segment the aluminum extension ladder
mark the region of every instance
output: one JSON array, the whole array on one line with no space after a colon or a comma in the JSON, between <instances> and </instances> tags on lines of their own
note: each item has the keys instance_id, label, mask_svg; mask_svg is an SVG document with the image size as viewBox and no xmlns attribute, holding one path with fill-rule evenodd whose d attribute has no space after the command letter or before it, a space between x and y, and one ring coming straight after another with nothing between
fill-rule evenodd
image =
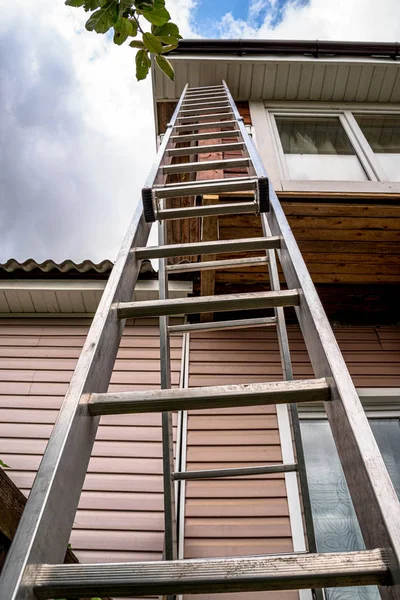
<instances>
[{"instance_id":1,"label":"aluminum extension ladder","mask_svg":"<svg viewBox=\"0 0 400 600\"><path fill-rule=\"evenodd\" d=\"M184 89L162 143L155 164L143 192L144 210L138 208L116 261L83 348L0 578L0 600L22 600L110 596L114 597L189 594L366 585L379 584L382 598L400 600L400 505L333 333L279 202L267 179L265 170L224 81L220 86ZM189 560L176 560L176 533L174 499L174 480L299 470L305 518L312 525L305 476L295 403L323 400L367 548L365 551L325 554L317 553L312 530L309 526L309 553ZM62 565L101 414L133 413L162 411L165 514L165 562ZM203 472L174 473L171 411L265 404L290 403L298 465L277 465ZM285 380L276 382L170 390L169 334L201 328L231 328L276 325ZM256 260L247 258L166 266L167 257L248 251L263 250L267 256L257 258L268 265L271 291L267 292L174 299L168 299L168 271L226 268ZM126 318L160 316L161 368L161 391L106 393ZM165 220L170 219L259 212L264 235L260 238L174 245L165 245ZM293 380L283 307L294 305L314 370L315 379L304 381ZM276 316L199 324L167 325L169 315L272 308ZM130 302L143 258L159 258L160 299L155 301ZM234 201L210 205L167 208L166 199L236 192L253 191L254 197L248 202ZM172 164L172 158L241 149L242 158ZM200 170L234 167L246 167L245 176L210 181L193 179ZM159 220L159 246L146 247L152 220ZM168 174L189 173L190 181L168 184ZM288 289L280 290L276 254L280 261ZM224 144L197 145L200 140L225 140Z\"/></svg>"}]
</instances>

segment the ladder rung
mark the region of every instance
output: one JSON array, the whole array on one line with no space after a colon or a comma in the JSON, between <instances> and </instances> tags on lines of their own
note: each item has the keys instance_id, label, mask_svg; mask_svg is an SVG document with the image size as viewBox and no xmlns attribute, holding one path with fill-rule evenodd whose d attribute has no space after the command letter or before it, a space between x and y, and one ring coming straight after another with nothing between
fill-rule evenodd
<instances>
[{"instance_id":1,"label":"ladder rung","mask_svg":"<svg viewBox=\"0 0 400 600\"><path fill-rule=\"evenodd\" d=\"M157 219L162 220L169 220L187 218L233 214L237 215L240 214L249 213L254 214L258 212L258 208L255 202L243 202L245 203L209 205L204 206L157 210Z\"/></svg>"},{"instance_id":2,"label":"ladder rung","mask_svg":"<svg viewBox=\"0 0 400 600\"><path fill-rule=\"evenodd\" d=\"M251 467L232 468L220 469L177 472L174 473L174 480L206 479L232 477L240 477L252 475L270 474L279 473L292 472L297 471L297 464L278 464L276 465L271 465Z\"/></svg>"},{"instance_id":3,"label":"ladder rung","mask_svg":"<svg viewBox=\"0 0 400 600\"><path fill-rule=\"evenodd\" d=\"M191 115L187 116L177 117L177 121L196 121L200 119L206 119L212 117L225 117L232 116L232 112L230 111L231 112L215 113L208 114L202 115Z\"/></svg>"},{"instance_id":4,"label":"ladder rung","mask_svg":"<svg viewBox=\"0 0 400 600\"><path fill-rule=\"evenodd\" d=\"M205 153L214 153L230 151L234 150L242 150L245 148L245 144L242 142L231 142L233 143L214 144L210 145L198 146L194 146L182 148L167 149L166 153L170 156L178 156L193 155L197 155Z\"/></svg>"},{"instance_id":5,"label":"ladder rung","mask_svg":"<svg viewBox=\"0 0 400 600\"><path fill-rule=\"evenodd\" d=\"M188 88L186 93L188 94L189 93L200 90L205 90L218 89L225 90L225 88L223 85L219 84L218 85L208 86L190 87Z\"/></svg>"},{"instance_id":6,"label":"ladder rung","mask_svg":"<svg viewBox=\"0 0 400 600\"><path fill-rule=\"evenodd\" d=\"M175 143L182 143L186 142L203 140L208 139L215 139L236 137L240 136L240 131L237 129L232 129L222 132L206 132L202 133L171 136L170 140Z\"/></svg>"},{"instance_id":7,"label":"ladder rung","mask_svg":"<svg viewBox=\"0 0 400 600\"><path fill-rule=\"evenodd\" d=\"M186 298L179 298L163 300L152 300L148 301L119 303L117 306L117 311L118 317L122 319L135 317L136 318L150 317L185 314L195 314L203 312L213 312L272 308L290 306L297 306L299 303L299 293L297 289L289 290L235 294L228 294L213 296L205 296Z\"/></svg>"},{"instance_id":8,"label":"ladder rung","mask_svg":"<svg viewBox=\"0 0 400 600\"><path fill-rule=\"evenodd\" d=\"M244 158L240 157L240 158L205 161L200 161L184 163L169 165L162 167L163 173L166 174L214 170L237 167L245 167L250 166L251 162L249 158Z\"/></svg>"},{"instance_id":9,"label":"ladder rung","mask_svg":"<svg viewBox=\"0 0 400 600\"><path fill-rule=\"evenodd\" d=\"M230 127L238 122L234 119L230 120L206 122L204 123L189 124L181 125L175 125L174 128L175 130L184 131L189 131L201 129L218 128ZM219 133L221 132L216 132Z\"/></svg>"},{"instance_id":10,"label":"ladder rung","mask_svg":"<svg viewBox=\"0 0 400 600\"><path fill-rule=\"evenodd\" d=\"M213 102L213 101L217 100L221 101L224 100L228 100L227 95L221 92L217 92L213 94L191 95L185 99L182 106L202 104L209 101Z\"/></svg>"},{"instance_id":11,"label":"ladder rung","mask_svg":"<svg viewBox=\"0 0 400 600\"><path fill-rule=\"evenodd\" d=\"M217 193L223 193L235 191L252 191L256 189L258 179L254 178L248 177L235 177L216 180L206 180L193 182L168 184L162 187L154 187L154 194L156 198L165 198L197 195ZM238 206L240 203L234 204L231 206Z\"/></svg>"},{"instance_id":12,"label":"ladder rung","mask_svg":"<svg viewBox=\"0 0 400 600\"><path fill-rule=\"evenodd\" d=\"M220 99L214 101L204 102L184 102L182 106L182 108L195 108L193 107L201 108L207 106L212 106L218 104L220 104L225 98L221 97Z\"/></svg>"},{"instance_id":13,"label":"ladder rung","mask_svg":"<svg viewBox=\"0 0 400 600\"><path fill-rule=\"evenodd\" d=\"M169 257L202 255L219 253L234 252L241 252L274 249L279 249L281 245L281 239L278 235L269 237L247 238L224 240L220 240L182 244L172 244L161 246L137 247L134 251L138 260L146 259L165 258Z\"/></svg>"},{"instance_id":14,"label":"ladder rung","mask_svg":"<svg viewBox=\"0 0 400 600\"><path fill-rule=\"evenodd\" d=\"M229 104L221 104L220 106L207 108L193 109L182 109L179 113L180 115L184 113L188 113L195 114L195 116L200 113L204 113L209 114L211 110L212 111L227 110L231 108Z\"/></svg>"},{"instance_id":15,"label":"ladder rung","mask_svg":"<svg viewBox=\"0 0 400 600\"><path fill-rule=\"evenodd\" d=\"M258 266L268 264L268 260L266 256L265 257L245 258L238 259L218 260L211 261L191 262L181 264L167 265L166 270L170 273L181 273L201 271L243 268Z\"/></svg>"},{"instance_id":16,"label":"ladder rung","mask_svg":"<svg viewBox=\"0 0 400 600\"><path fill-rule=\"evenodd\" d=\"M38 600L46 600L57 597L110 596L114 597L141 596L162 596L184 594L208 594L232 592L240 592L376 585L391 586L390 563L384 549L374 549L352 552L307 554L303 553L204 559L101 564L43 565L36 567L34 590Z\"/></svg>"},{"instance_id":17,"label":"ladder rung","mask_svg":"<svg viewBox=\"0 0 400 600\"><path fill-rule=\"evenodd\" d=\"M159 412L182 410L196 410L245 406L253 406L304 402L321 402L330 400L330 391L327 381L323 379L299 380L203 387L184 389L170 389L92 394L89 401L89 411L91 415L100 415Z\"/></svg>"},{"instance_id":18,"label":"ladder rung","mask_svg":"<svg viewBox=\"0 0 400 600\"><path fill-rule=\"evenodd\" d=\"M204 332L218 330L241 329L269 326L275 325L277 321L275 317L262 317L264 318L243 319L237 320L217 321L205 323L187 323L179 325L169 326L168 330L171 335L175 334L179 334L186 332L190 332L199 331Z\"/></svg>"}]
</instances>

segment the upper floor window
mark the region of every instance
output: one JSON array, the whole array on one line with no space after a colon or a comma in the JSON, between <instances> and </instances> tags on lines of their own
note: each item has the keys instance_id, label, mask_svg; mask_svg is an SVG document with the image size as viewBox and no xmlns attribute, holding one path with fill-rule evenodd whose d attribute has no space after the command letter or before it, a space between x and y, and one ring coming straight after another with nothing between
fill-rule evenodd
<instances>
[{"instance_id":1,"label":"upper floor window","mask_svg":"<svg viewBox=\"0 0 400 600\"><path fill-rule=\"evenodd\" d=\"M276 185L280 185L282 190L294 191L299 190L351 192L385 191L399 193L400 187L400 114L387 112L373 113L368 109L354 106L353 111L346 108L290 108L286 107L267 107L268 137L272 134L271 147L278 159L271 171Z\"/></svg>"},{"instance_id":2,"label":"upper floor window","mask_svg":"<svg viewBox=\"0 0 400 600\"><path fill-rule=\"evenodd\" d=\"M361 181L369 179L343 126L338 117L302 117L280 116L275 117L286 165L290 179L299 180L341 180Z\"/></svg>"},{"instance_id":3,"label":"upper floor window","mask_svg":"<svg viewBox=\"0 0 400 600\"><path fill-rule=\"evenodd\" d=\"M355 115L356 120L360 128L386 175L388 181L400 181L400 117L396 116L373 116Z\"/></svg>"}]
</instances>

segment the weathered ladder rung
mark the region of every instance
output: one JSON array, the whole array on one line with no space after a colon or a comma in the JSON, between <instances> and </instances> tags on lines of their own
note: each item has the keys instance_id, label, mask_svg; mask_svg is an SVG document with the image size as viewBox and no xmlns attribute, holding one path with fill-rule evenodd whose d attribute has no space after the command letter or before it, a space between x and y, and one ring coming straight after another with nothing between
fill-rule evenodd
<instances>
[{"instance_id":1,"label":"weathered ladder rung","mask_svg":"<svg viewBox=\"0 0 400 600\"><path fill-rule=\"evenodd\" d=\"M186 323L178 325L173 325L168 327L168 330L171 335L178 334L180 335L185 332L190 332L199 331L203 332L219 330L224 330L243 329L259 327L272 326L276 325L276 317L262 317L258 318L244 319L221 321L217 321L202 323Z\"/></svg>"},{"instance_id":2,"label":"weathered ladder rung","mask_svg":"<svg viewBox=\"0 0 400 600\"><path fill-rule=\"evenodd\" d=\"M390 585L389 559L383 549L375 549L354 552L309 554L305 553L224 558L101 564L43 565L37 567L34 590L38 600L46 600L57 597L110 596L114 597L141 596L162 596L184 594L207 594L233 592L240 592L376 585Z\"/></svg>"},{"instance_id":3,"label":"weathered ladder rung","mask_svg":"<svg viewBox=\"0 0 400 600\"><path fill-rule=\"evenodd\" d=\"M182 105L183 107L188 106L196 106L211 102L218 101L223 101L228 99L225 93L218 92L214 94L194 95L186 97Z\"/></svg>"},{"instance_id":4,"label":"weathered ladder rung","mask_svg":"<svg viewBox=\"0 0 400 600\"><path fill-rule=\"evenodd\" d=\"M216 85L208 86L188 87L187 92L188 93L197 92L195 91L202 90L221 89L225 89L223 85L219 84Z\"/></svg>"},{"instance_id":5,"label":"weathered ladder rung","mask_svg":"<svg viewBox=\"0 0 400 600\"><path fill-rule=\"evenodd\" d=\"M236 191L252 191L256 189L258 181L253 177L234 177L217 180L202 181L183 183L178 183L168 184L161 187L154 187L154 193L156 198L166 198L182 196L187 196L207 194L218 193L224 193Z\"/></svg>"},{"instance_id":6,"label":"weathered ladder rung","mask_svg":"<svg viewBox=\"0 0 400 600\"><path fill-rule=\"evenodd\" d=\"M204 129L218 128L231 127L236 125L237 121L234 119L229 119L231 120L213 121L202 123L189 124L179 125L175 125L174 130L184 131L188 131ZM221 132L217 132L221 137Z\"/></svg>"},{"instance_id":7,"label":"weathered ladder rung","mask_svg":"<svg viewBox=\"0 0 400 600\"><path fill-rule=\"evenodd\" d=\"M161 167L164 174L170 174L211 170L225 169L237 167L246 167L250 166L251 162L249 158L245 158L239 157L240 158L205 161L200 161L176 164Z\"/></svg>"},{"instance_id":8,"label":"weathered ladder rung","mask_svg":"<svg viewBox=\"0 0 400 600\"><path fill-rule=\"evenodd\" d=\"M200 146L193 146L182 148L167 149L166 154L171 156L199 155L205 153L216 153L230 151L242 150L246 147L243 142L234 142L232 143L215 144Z\"/></svg>"},{"instance_id":9,"label":"weathered ladder rung","mask_svg":"<svg viewBox=\"0 0 400 600\"><path fill-rule=\"evenodd\" d=\"M193 109L182 109L179 113L180 115L190 113L188 114L193 114L194 116L198 115L203 112L207 114L211 113L215 111L224 110L230 110L231 108L229 104L228 103L226 104L222 104L216 107L203 108Z\"/></svg>"},{"instance_id":10,"label":"weathered ladder rung","mask_svg":"<svg viewBox=\"0 0 400 600\"><path fill-rule=\"evenodd\" d=\"M213 270L221 270L243 268L247 268L257 266L262 266L268 264L268 258L266 257L245 258L208 261L193 262L178 264L168 265L166 269L168 273L182 273Z\"/></svg>"},{"instance_id":11,"label":"weathered ladder rung","mask_svg":"<svg viewBox=\"0 0 400 600\"><path fill-rule=\"evenodd\" d=\"M185 314L195 314L205 312L220 312L242 310L251 310L291 306L297 306L299 302L299 290L289 290L236 294L231 294L215 296L203 296L162 300L155 300L120 303L116 306L118 317L122 319L166 316Z\"/></svg>"},{"instance_id":12,"label":"weathered ladder rung","mask_svg":"<svg viewBox=\"0 0 400 600\"><path fill-rule=\"evenodd\" d=\"M217 98L219 99L207 101L187 101L182 104L182 108L202 108L202 107L218 105L221 102L227 98L225 96L222 96Z\"/></svg>"},{"instance_id":13,"label":"weathered ladder rung","mask_svg":"<svg viewBox=\"0 0 400 600\"><path fill-rule=\"evenodd\" d=\"M184 121L188 122L193 121L197 121L201 119L208 119L211 117L223 117L225 118L233 115L231 111L228 112L206 114L204 115L195 115L183 116L177 117L176 121Z\"/></svg>"},{"instance_id":14,"label":"weathered ladder rung","mask_svg":"<svg viewBox=\"0 0 400 600\"><path fill-rule=\"evenodd\" d=\"M274 249L279 249L281 245L281 240L279 236L269 236L271 237L247 238L225 240L221 240L183 244L170 244L162 246L136 247L134 250L137 259L150 259L183 256L204 255L209 254L235 252L241 252Z\"/></svg>"},{"instance_id":15,"label":"weathered ladder rung","mask_svg":"<svg viewBox=\"0 0 400 600\"><path fill-rule=\"evenodd\" d=\"M170 138L171 141L175 143L183 143L193 141L199 141L209 139L216 139L236 137L240 136L240 131L237 129L233 129L222 132L207 132L195 134L173 135Z\"/></svg>"},{"instance_id":16,"label":"weathered ladder rung","mask_svg":"<svg viewBox=\"0 0 400 600\"><path fill-rule=\"evenodd\" d=\"M244 203L209 205L194 207L188 207L172 209L166 209L158 210L157 215L157 219L161 220L189 218L195 217L214 216L228 214L241 214L248 213L255 214L258 210L257 204L254 202L246 202Z\"/></svg>"},{"instance_id":17,"label":"weathered ladder rung","mask_svg":"<svg viewBox=\"0 0 400 600\"><path fill-rule=\"evenodd\" d=\"M239 477L244 477L256 475L282 473L289 472L293 472L297 471L297 464L278 464L276 465L270 465L250 467L231 468L207 470L201 470L178 472L174 472L174 480L181 480L205 479Z\"/></svg>"},{"instance_id":18,"label":"weathered ladder rung","mask_svg":"<svg viewBox=\"0 0 400 600\"><path fill-rule=\"evenodd\" d=\"M246 406L253 406L307 402L321 402L330 400L330 391L327 381L323 379L299 380L203 387L183 389L168 389L112 393L92 394L89 401L88 408L91 415L102 415L144 413L162 412L180 410L198 410Z\"/></svg>"}]
</instances>

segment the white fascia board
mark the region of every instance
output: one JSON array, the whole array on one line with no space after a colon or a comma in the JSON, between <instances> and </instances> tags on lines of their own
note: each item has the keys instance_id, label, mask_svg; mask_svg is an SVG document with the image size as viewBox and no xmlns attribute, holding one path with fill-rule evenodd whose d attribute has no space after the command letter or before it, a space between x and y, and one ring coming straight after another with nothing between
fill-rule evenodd
<instances>
[{"instance_id":1,"label":"white fascia board","mask_svg":"<svg viewBox=\"0 0 400 600\"><path fill-rule=\"evenodd\" d=\"M0 290L11 290L15 291L20 290L27 291L31 290L52 291L100 291L104 290L107 280L28 280L20 279L22 280L0 280ZM170 292L177 292L192 293L193 289L193 282L183 281L169 281L168 287ZM159 287L158 280L139 280L135 287L135 291L158 292Z\"/></svg>"},{"instance_id":2,"label":"white fascia board","mask_svg":"<svg viewBox=\"0 0 400 600\"><path fill-rule=\"evenodd\" d=\"M263 55L263 54L239 56L218 54L202 54L200 55L180 54L167 57L171 62L188 61L195 61L199 62L203 61L224 62L230 63L234 62L275 63L289 63L298 62L320 64L352 64L356 65L365 64L389 65L399 68L400 62L396 62L392 59L388 58L364 57L353 57L323 56L318 58L310 56L298 55Z\"/></svg>"}]
</instances>

